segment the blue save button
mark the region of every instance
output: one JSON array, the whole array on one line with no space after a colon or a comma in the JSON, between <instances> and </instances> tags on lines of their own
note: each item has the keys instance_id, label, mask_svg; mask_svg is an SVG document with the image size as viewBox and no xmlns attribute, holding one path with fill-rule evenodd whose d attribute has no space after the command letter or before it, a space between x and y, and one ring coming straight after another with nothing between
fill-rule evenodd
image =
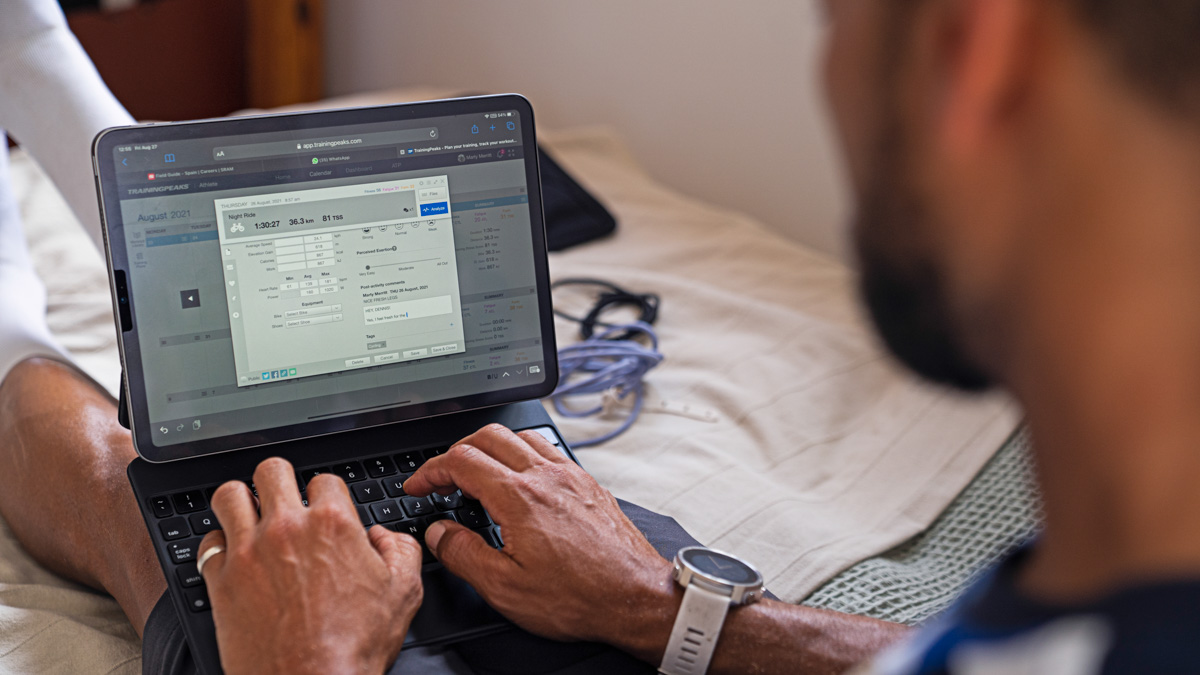
<instances>
[{"instance_id":1,"label":"blue save button","mask_svg":"<svg viewBox=\"0 0 1200 675\"><path fill-rule=\"evenodd\" d=\"M421 216L442 215L449 213L449 207L448 202L438 202L438 203L421 204Z\"/></svg>"}]
</instances>

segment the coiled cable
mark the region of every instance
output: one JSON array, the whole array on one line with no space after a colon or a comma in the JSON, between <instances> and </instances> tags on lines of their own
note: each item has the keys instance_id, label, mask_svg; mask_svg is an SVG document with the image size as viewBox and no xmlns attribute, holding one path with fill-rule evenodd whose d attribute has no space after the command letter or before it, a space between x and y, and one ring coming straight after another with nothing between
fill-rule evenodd
<instances>
[{"instance_id":1,"label":"coiled cable","mask_svg":"<svg viewBox=\"0 0 1200 675\"><path fill-rule=\"evenodd\" d=\"M663 361L664 357L658 350L658 338L651 324L641 321L626 324L610 325L602 332L559 350L560 383L550 397L558 414L568 418L581 418L595 415L605 411L605 402L585 410L572 410L565 401L573 397L602 394L615 404L633 396L632 409L616 429L596 437L571 443L572 447L579 448L597 445L617 437L629 429L639 417L644 404L644 379L647 373ZM640 335L649 341L648 347L637 340Z\"/></svg>"}]
</instances>

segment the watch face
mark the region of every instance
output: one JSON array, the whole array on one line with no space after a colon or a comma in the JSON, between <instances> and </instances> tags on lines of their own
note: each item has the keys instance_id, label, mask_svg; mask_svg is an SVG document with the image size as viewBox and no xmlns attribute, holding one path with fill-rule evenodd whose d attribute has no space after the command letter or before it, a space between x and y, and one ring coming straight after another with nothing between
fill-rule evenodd
<instances>
[{"instance_id":1,"label":"watch face","mask_svg":"<svg viewBox=\"0 0 1200 675\"><path fill-rule=\"evenodd\" d=\"M749 585L761 582L761 577L755 569L735 558L713 550L698 548L682 551L681 555L684 561L696 570L708 576L732 585Z\"/></svg>"}]
</instances>

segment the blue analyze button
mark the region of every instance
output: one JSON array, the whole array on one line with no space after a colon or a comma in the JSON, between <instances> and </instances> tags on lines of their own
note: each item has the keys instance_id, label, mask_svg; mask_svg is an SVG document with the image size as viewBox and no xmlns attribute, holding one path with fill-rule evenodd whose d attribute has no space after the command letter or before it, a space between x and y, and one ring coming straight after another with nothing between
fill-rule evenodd
<instances>
[{"instance_id":1,"label":"blue analyze button","mask_svg":"<svg viewBox=\"0 0 1200 675\"><path fill-rule=\"evenodd\" d=\"M449 207L448 202L440 202L421 205L421 216L442 215L449 213Z\"/></svg>"}]
</instances>

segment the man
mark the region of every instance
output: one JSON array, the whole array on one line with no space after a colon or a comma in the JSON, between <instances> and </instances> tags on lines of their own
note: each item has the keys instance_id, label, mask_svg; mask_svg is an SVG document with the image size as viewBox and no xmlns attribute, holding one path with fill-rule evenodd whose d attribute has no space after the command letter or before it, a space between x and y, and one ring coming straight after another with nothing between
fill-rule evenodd
<instances>
[{"instance_id":1,"label":"man","mask_svg":"<svg viewBox=\"0 0 1200 675\"><path fill-rule=\"evenodd\" d=\"M855 230L868 304L887 343L902 360L930 378L967 389L1004 385L1024 403L1035 440L1047 525L1037 544L1008 561L941 621L902 641L904 629L884 623L768 601L729 610L709 672L839 672L860 662L867 673L1051 673L1200 672L1200 417L1200 195L1200 4L1192 0L825 0L832 28L827 84L860 204ZM436 523L425 536L444 566L471 582L490 603L522 627L547 638L607 642L653 665L662 657L682 598L665 559L654 551L605 490L537 437L487 427L423 466L404 486L413 495L458 488L482 501L503 527L506 548L497 552L458 524ZM205 566L224 663L229 672L381 672L393 658L419 600L414 542L375 531L364 537L344 489L332 478L310 489L311 508L300 507L291 467L271 459L256 472L262 514L242 483L221 486L212 503L225 531L208 534L199 555L221 545ZM81 394L77 377L62 367L35 359L16 367L0 389L0 437L121 447L104 404ZM62 546L29 533L42 516L4 498L16 485L0 485L0 509L40 558L113 592L134 618L163 588L137 589L152 563L148 542L98 553L95 560L68 559ZM19 411L58 406L56 396L79 402L74 430L20 423ZM101 498L111 513L137 521L112 459L88 467L113 473Z\"/></svg>"}]
</instances>

